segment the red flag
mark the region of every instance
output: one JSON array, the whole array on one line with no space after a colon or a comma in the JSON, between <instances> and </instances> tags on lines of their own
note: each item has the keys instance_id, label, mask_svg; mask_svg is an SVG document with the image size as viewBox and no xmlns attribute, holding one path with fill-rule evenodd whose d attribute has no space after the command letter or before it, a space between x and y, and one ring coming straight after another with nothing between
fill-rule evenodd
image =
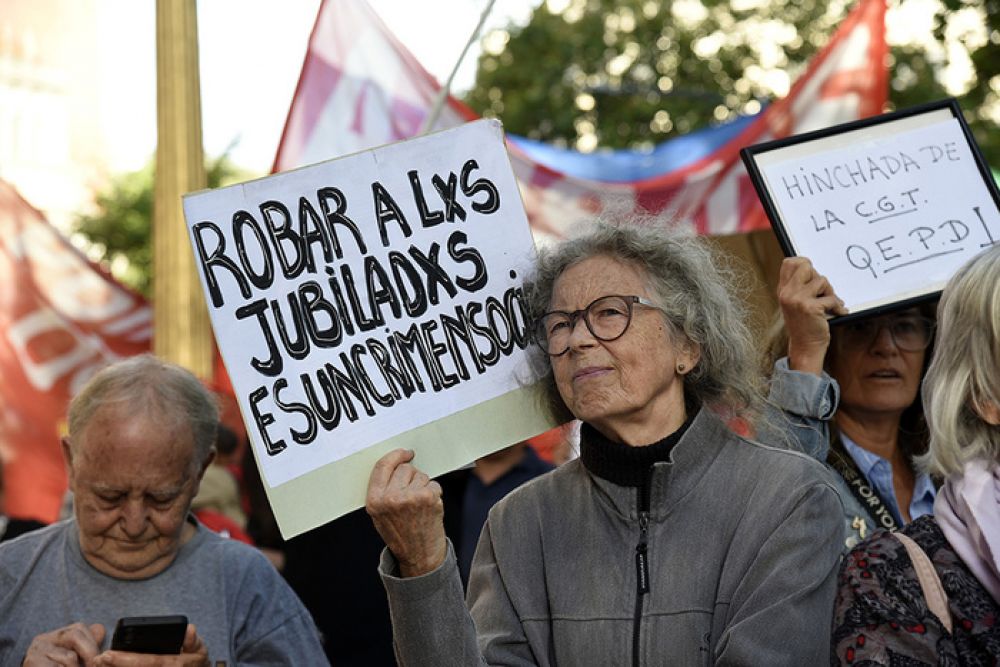
<instances>
[{"instance_id":1,"label":"red flag","mask_svg":"<svg viewBox=\"0 0 1000 667\"><path fill-rule=\"evenodd\" d=\"M364 0L327 2L323 0L309 42L303 67L276 156L273 171L282 171L352 153L414 136L418 133L441 88L437 82L391 33ZM476 118L475 113L450 96L434 128L445 129Z\"/></svg>"},{"instance_id":2,"label":"red flag","mask_svg":"<svg viewBox=\"0 0 1000 667\"><path fill-rule=\"evenodd\" d=\"M885 0L862 0L794 84L788 96L773 103L747 129L709 155L685 167L644 180L627 183L612 183L575 178L532 160L516 149L512 151L512 164L521 185L525 206L536 233L562 237L569 225L604 210L662 215L665 220L689 225L699 233L715 235L769 228L767 219L739 158L739 150L745 146L879 114L885 106L888 90L887 49L884 24Z\"/></svg>"},{"instance_id":3,"label":"red flag","mask_svg":"<svg viewBox=\"0 0 1000 667\"><path fill-rule=\"evenodd\" d=\"M713 153L695 163L640 181L617 183L570 177L555 165L536 162L512 145L511 157L535 236L562 237L569 224L608 210L653 213L670 222L689 225L700 233L722 234L768 227L766 220L737 154L746 145L881 113L887 97L886 43L884 37L885 0L862 0L795 83L787 97L772 104L752 125ZM334 2L323 0L274 167L277 172L412 136L418 131L440 87L388 30L364 1ZM454 126L473 117L468 108L451 97L436 127Z\"/></svg>"},{"instance_id":4,"label":"red flag","mask_svg":"<svg viewBox=\"0 0 1000 667\"><path fill-rule=\"evenodd\" d=\"M152 313L143 297L125 289L82 255L8 184L0 181L0 458L3 462L5 511L12 516L33 517L46 522L56 520L67 483L59 438L65 433L66 409L70 397L100 368L116 359L150 350Z\"/></svg>"}]
</instances>

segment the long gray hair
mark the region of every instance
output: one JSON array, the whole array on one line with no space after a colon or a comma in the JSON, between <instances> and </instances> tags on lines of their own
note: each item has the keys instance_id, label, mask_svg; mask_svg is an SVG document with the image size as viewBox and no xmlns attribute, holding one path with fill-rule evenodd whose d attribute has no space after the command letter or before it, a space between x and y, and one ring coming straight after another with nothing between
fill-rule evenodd
<instances>
[{"instance_id":1,"label":"long gray hair","mask_svg":"<svg viewBox=\"0 0 1000 667\"><path fill-rule=\"evenodd\" d=\"M619 224L600 222L582 234L540 251L534 274L527 282L525 292L531 318L537 318L549 309L555 280L567 269L591 257L607 256L637 267L647 278L653 300L663 311L678 343L689 341L700 347L700 360L684 378L685 397L687 401L705 405L726 416L757 417L761 403L761 374L757 366L753 338L747 326L744 302L738 296L737 279L743 275L721 253L699 237L666 228L640 218L634 218ZM557 391L549 357L533 345L536 372L541 378L546 407L558 421L567 421L573 417Z\"/></svg>"},{"instance_id":2,"label":"long gray hair","mask_svg":"<svg viewBox=\"0 0 1000 667\"><path fill-rule=\"evenodd\" d=\"M190 426L194 440L195 458L191 465L197 467L203 464L213 450L219 418L217 402L214 397L193 374L181 367L161 360L150 354L143 354L119 361L98 372L73 399L69 407L68 425L70 440L82 433L91 418L103 407L114 405L119 408L149 415L152 419L170 423L183 422Z\"/></svg>"},{"instance_id":3,"label":"long gray hair","mask_svg":"<svg viewBox=\"0 0 1000 667\"><path fill-rule=\"evenodd\" d=\"M1000 406L1000 246L994 246L968 262L950 280L944 290L938 308L938 338L933 358L922 385L923 408L930 431L929 452L918 459L918 464L929 473L943 477L961 472L965 463L975 457L997 462L1000 457L1000 427L986 423L977 412L988 405Z\"/></svg>"}]
</instances>

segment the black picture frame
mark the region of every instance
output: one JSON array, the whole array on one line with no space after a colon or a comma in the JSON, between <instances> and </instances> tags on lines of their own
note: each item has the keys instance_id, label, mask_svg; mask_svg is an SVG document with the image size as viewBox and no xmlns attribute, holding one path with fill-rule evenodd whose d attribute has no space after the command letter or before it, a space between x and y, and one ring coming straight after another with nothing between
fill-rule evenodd
<instances>
[{"instance_id":1,"label":"black picture frame","mask_svg":"<svg viewBox=\"0 0 1000 667\"><path fill-rule=\"evenodd\" d=\"M763 142L741 149L740 155L783 252L787 257L803 255L788 228L788 224L763 172L766 165L791 157L806 155L815 146L815 154L849 145L855 140L862 141L888 133L905 131L950 118L957 120L983 182L996 210L1000 212L1000 193L992 177L991 171L974 139L956 98L941 100L780 139ZM903 309L939 297L939 288L856 311L834 319L838 323L886 312ZM1000 242L1000 228L990 236L991 243Z\"/></svg>"}]
</instances>

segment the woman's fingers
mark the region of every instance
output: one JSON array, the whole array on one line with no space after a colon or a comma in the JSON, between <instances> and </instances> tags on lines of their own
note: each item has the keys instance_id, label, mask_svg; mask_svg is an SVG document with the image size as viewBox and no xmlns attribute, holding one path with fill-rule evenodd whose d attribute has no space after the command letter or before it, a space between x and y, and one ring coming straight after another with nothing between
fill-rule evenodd
<instances>
[{"instance_id":1,"label":"woman's fingers","mask_svg":"<svg viewBox=\"0 0 1000 667\"><path fill-rule=\"evenodd\" d=\"M778 298L788 335L788 356L790 369L820 374L830 341L828 315L841 315L847 312L843 303L825 277L817 272L807 258L795 257L783 260L779 273Z\"/></svg>"},{"instance_id":2,"label":"woman's fingers","mask_svg":"<svg viewBox=\"0 0 1000 667\"><path fill-rule=\"evenodd\" d=\"M813 301L817 299L823 299L825 303L832 304L831 308L838 309L843 308L843 303L836 294L826 277L818 273L807 258L794 257L784 259L779 273L778 292L779 301L782 306L800 304L808 306L814 305Z\"/></svg>"},{"instance_id":3,"label":"woman's fingers","mask_svg":"<svg viewBox=\"0 0 1000 667\"><path fill-rule=\"evenodd\" d=\"M447 552L443 523L442 488L424 473L409 463L413 458L413 452L408 450L394 450L380 459L371 475L366 500L366 509L382 538L399 563L402 576L417 576L433 570L441 564Z\"/></svg>"},{"instance_id":4,"label":"woman's fingers","mask_svg":"<svg viewBox=\"0 0 1000 667\"><path fill-rule=\"evenodd\" d=\"M396 449L383 456L375 465L369 481L369 493L373 489L384 489L388 484L399 465L411 461L414 456L413 450L400 449Z\"/></svg>"}]
</instances>

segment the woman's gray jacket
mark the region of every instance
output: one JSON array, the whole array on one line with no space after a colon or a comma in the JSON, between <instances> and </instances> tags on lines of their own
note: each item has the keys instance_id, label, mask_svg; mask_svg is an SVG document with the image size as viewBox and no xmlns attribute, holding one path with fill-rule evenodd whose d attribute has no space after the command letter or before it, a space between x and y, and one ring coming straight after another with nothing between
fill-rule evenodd
<instances>
[{"instance_id":1,"label":"woman's gray jacket","mask_svg":"<svg viewBox=\"0 0 1000 667\"><path fill-rule=\"evenodd\" d=\"M519 488L494 507L483 530L473 564L466 608L452 549L439 569L420 577L401 579L392 553L385 551L379 568L389 596L397 658L401 666L538 665L819 665L828 661L830 617L842 542L841 505L826 468L803 454L757 444L734 435L718 418L703 408L665 461L653 466L649 517L640 521L638 489L617 485L591 474L578 459ZM640 556L644 524L647 546Z\"/></svg>"}]
</instances>

